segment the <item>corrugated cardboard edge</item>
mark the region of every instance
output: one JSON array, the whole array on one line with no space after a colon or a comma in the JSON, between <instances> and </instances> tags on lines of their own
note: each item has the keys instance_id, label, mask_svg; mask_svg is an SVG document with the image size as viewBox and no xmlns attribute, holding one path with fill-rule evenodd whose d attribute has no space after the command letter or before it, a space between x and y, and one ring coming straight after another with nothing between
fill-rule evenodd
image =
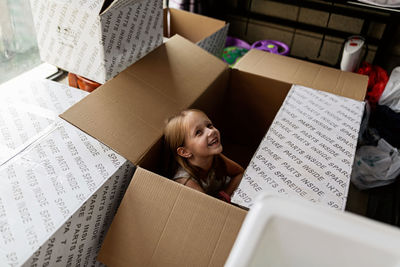
<instances>
[{"instance_id":1,"label":"corrugated cardboard edge","mask_svg":"<svg viewBox=\"0 0 400 267\"><path fill-rule=\"evenodd\" d=\"M338 95L343 96L357 100L363 101L365 97L368 81L368 76L342 71L336 69L288 57L265 52L260 50L252 49L247 53L236 63L234 68L242 71L254 73L266 77L295 84L306 86L315 89L329 92Z\"/></svg>"},{"instance_id":2,"label":"corrugated cardboard edge","mask_svg":"<svg viewBox=\"0 0 400 267\"><path fill-rule=\"evenodd\" d=\"M190 106L228 69L227 65L191 42L179 36L175 36L121 73L113 79L101 86L88 96L59 116L104 143L136 165L148 150L162 135L165 119Z\"/></svg>"},{"instance_id":3,"label":"corrugated cardboard edge","mask_svg":"<svg viewBox=\"0 0 400 267\"><path fill-rule=\"evenodd\" d=\"M163 12L169 13L170 18L169 31L170 36L165 37L170 37L174 35L174 34L178 34L195 43L199 42L209 37L215 33L219 31L227 25L226 22L216 19L185 11L172 8L168 8Z\"/></svg>"},{"instance_id":4,"label":"corrugated cardboard edge","mask_svg":"<svg viewBox=\"0 0 400 267\"><path fill-rule=\"evenodd\" d=\"M229 254L247 212L236 207L189 188L148 171L138 168L127 191L106 237L99 254L99 261L110 266L148 266L223 266Z\"/></svg>"}]
</instances>

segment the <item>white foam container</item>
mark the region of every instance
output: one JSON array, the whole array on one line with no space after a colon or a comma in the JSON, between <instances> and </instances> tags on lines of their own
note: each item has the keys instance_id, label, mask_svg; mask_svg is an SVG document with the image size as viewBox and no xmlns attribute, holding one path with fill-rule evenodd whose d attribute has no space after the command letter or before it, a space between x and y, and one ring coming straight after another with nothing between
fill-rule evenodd
<instances>
[{"instance_id":1,"label":"white foam container","mask_svg":"<svg viewBox=\"0 0 400 267\"><path fill-rule=\"evenodd\" d=\"M246 217L225 266L229 267L250 266L278 266L282 267L291 266L303 267L322 266L339 266L343 267L352 266L361 266L365 267L380 266L392 267L400 265L400 229L346 212L342 212L313 204L301 199L285 198L268 194L264 194L258 198Z\"/></svg>"}]
</instances>

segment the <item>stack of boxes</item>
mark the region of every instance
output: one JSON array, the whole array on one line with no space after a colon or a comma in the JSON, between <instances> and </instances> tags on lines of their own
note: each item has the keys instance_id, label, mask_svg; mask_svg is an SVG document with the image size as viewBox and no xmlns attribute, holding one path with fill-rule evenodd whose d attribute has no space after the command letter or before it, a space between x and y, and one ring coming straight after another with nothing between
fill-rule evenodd
<instances>
[{"instance_id":1,"label":"stack of boxes","mask_svg":"<svg viewBox=\"0 0 400 267\"><path fill-rule=\"evenodd\" d=\"M0 137L2 147L7 147L7 154L3 154L0 170L2 180L0 204L1 209L2 245L1 262L13 266L56 265L65 266L69 264L76 265L80 262L86 265L94 265L101 242L134 171L133 165L111 149L58 117L58 115L86 96L86 92L53 82L44 80L19 85L22 87L2 87L1 133Z\"/></svg>"},{"instance_id":2,"label":"stack of boxes","mask_svg":"<svg viewBox=\"0 0 400 267\"><path fill-rule=\"evenodd\" d=\"M2 178L1 221L3 236L1 259L6 264L17 266L32 266L36 265L61 266L77 265L90 266L98 264L96 259L101 243L134 172L134 165L116 152L57 116L89 94L51 81L24 81L1 87L2 100L1 111L1 135L0 174ZM163 14L167 14L171 21L164 26L166 33L180 33L209 51L218 54L223 48L228 27L224 22L177 10L163 10L161 1L98 1L92 2L32 1L32 6L42 60L55 64L59 67L103 83L162 43L163 31ZM193 35L187 26L188 22L200 29Z\"/></svg>"},{"instance_id":3,"label":"stack of boxes","mask_svg":"<svg viewBox=\"0 0 400 267\"><path fill-rule=\"evenodd\" d=\"M204 110L221 130L225 154L248 168L252 168L251 158L265 135L278 135L277 127L283 123L280 114L289 114L294 105L286 98L295 94L300 87L307 96L313 94L342 101L338 106L351 104L356 112L350 125L356 137L362 112L362 101L368 78L285 57L251 50L233 70L215 56L222 51L228 28L224 22L173 9L162 10L161 1L65 1L45 0L32 2L42 59L67 70L104 84L90 94L49 82L22 89L31 94L34 103L10 103L8 110L11 117L20 113L14 111L14 106L23 107L20 118L38 118L39 123L18 119L22 125L33 125L24 133L18 133L23 139L22 146L8 146L10 152L2 158L0 172L2 177L1 220L3 239L1 256L3 261L12 265L94 265L101 246L99 261L110 266L144 265L177 266L193 264L215 266L222 266L228 256L246 214L244 210L178 184L162 176L163 156L162 132L165 119L185 108L198 108ZM334 200L339 209L344 209L349 176L340 177L345 185L339 200ZM251 192L243 186L248 182L245 178L235 194L238 204L245 194L252 199ZM312 125L314 117L308 115L302 118L304 125ZM308 151L310 157L320 158L319 149ZM291 90L293 83L331 93L323 93L299 86ZM335 142L346 137L346 132L338 130ZM327 184L334 179L325 173L320 173ZM315 177L304 173L304 178L316 184ZM8 129L12 123L3 119L2 129ZM349 151L348 159L351 163L355 150L354 146ZM6 145L10 134L2 130ZM332 157L330 161L338 164L343 159ZM271 147L269 155L281 153ZM306 163L301 152L295 157ZM331 116L331 123L343 124ZM321 101L321 112L328 107ZM163 36L170 39L161 45ZM284 170L285 166L276 166L276 170ZM30 136L31 128L36 131L34 136ZM123 196L117 215L113 218ZM298 146L294 138L292 146ZM23 126L16 124L17 131Z\"/></svg>"}]
</instances>

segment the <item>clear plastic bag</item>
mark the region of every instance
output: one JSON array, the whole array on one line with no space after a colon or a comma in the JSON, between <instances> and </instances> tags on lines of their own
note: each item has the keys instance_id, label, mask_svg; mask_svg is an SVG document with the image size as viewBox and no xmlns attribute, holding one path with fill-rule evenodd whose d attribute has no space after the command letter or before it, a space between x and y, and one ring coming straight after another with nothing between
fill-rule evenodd
<instances>
[{"instance_id":1,"label":"clear plastic bag","mask_svg":"<svg viewBox=\"0 0 400 267\"><path fill-rule=\"evenodd\" d=\"M377 146L362 146L357 150L352 173L351 180L356 187L362 190L387 185L395 181L396 177L400 174L400 158L399 151L388 143L383 139L380 139Z\"/></svg>"},{"instance_id":2,"label":"clear plastic bag","mask_svg":"<svg viewBox=\"0 0 400 267\"><path fill-rule=\"evenodd\" d=\"M391 74L388 82L379 100L379 105L385 105L389 107L394 111L396 112L400 112L400 66L394 68Z\"/></svg>"}]
</instances>

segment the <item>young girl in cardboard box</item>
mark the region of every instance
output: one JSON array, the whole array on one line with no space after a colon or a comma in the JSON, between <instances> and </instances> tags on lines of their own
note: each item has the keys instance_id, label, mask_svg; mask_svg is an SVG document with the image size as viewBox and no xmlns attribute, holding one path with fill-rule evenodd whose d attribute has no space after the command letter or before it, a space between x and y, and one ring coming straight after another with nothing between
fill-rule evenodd
<instances>
[{"instance_id":1,"label":"young girl in cardboard box","mask_svg":"<svg viewBox=\"0 0 400 267\"><path fill-rule=\"evenodd\" d=\"M199 191L226 201L230 203L230 197L239 184L242 178L244 170L240 165L226 157L221 153L223 149L221 144L220 133L214 126L211 121L204 112L194 109L188 109L169 119L164 130L164 134L166 143L175 160L175 173L172 179L177 182L185 185Z\"/></svg>"}]
</instances>

